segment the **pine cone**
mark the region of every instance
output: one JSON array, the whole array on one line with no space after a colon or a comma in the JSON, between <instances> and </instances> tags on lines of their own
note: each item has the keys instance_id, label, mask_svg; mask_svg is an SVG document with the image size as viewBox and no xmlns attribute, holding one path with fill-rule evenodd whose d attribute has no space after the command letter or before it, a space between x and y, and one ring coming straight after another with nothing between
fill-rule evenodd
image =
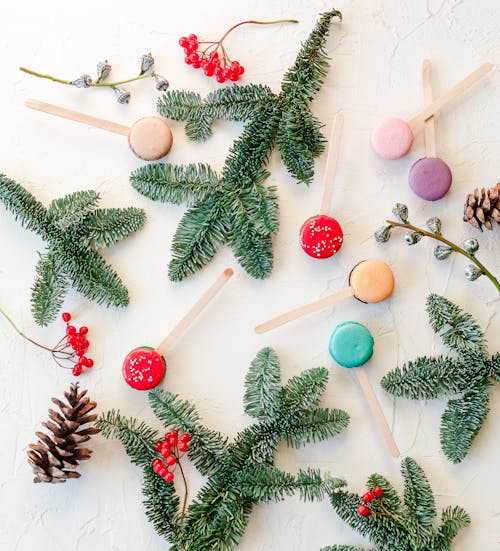
<instances>
[{"instance_id":1,"label":"pine cone","mask_svg":"<svg viewBox=\"0 0 500 551\"><path fill-rule=\"evenodd\" d=\"M61 413L49 409L49 421L42 423L52 434L48 435L42 432L36 432L39 442L30 444L27 452L28 460L32 467L35 474L33 482L62 483L71 478L78 478L82 475L75 471L81 461L90 457L92 450L80 447L80 444L89 440L91 435L98 433L100 429L92 427L79 430L82 425L95 421L97 414L88 414L96 407L96 403L85 396L87 391L78 392L78 383L70 385L70 390L65 392L66 403L56 398L52 398L52 402L58 406Z\"/></svg>"},{"instance_id":2,"label":"pine cone","mask_svg":"<svg viewBox=\"0 0 500 551\"><path fill-rule=\"evenodd\" d=\"M492 224L495 220L500 226L500 182L495 187L487 190L483 187L480 192L477 187L472 195L468 193L464 207L464 213L463 220L470 223L474 227L483 230L483 225L490 230L492 229Z\"/></svg>"}]
</instances>

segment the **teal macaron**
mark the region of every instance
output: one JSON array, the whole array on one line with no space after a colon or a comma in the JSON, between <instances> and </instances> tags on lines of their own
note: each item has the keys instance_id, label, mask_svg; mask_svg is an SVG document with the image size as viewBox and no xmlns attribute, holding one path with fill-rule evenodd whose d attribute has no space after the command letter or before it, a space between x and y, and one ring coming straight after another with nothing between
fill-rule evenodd
<instances>
[{"instance_id":1,"label":"teal macaron","mask_svg":"<svg viewBox=\"0 0 500 551\"><path fill-rule=\"evenodd\" d=\"M371 357L373 353L374 341L373 337L369 330L363 324L353 321L347 321L336 326L330 338L329 347L329 354L337 363L344 367L349 368L359 367L367 362Z\"/></svg>"}]
</instances>

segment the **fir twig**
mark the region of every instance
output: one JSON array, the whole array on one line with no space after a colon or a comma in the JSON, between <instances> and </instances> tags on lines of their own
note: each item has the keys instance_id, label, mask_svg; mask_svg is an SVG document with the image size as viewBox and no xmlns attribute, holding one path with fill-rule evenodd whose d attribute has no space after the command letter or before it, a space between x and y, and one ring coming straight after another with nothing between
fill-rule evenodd
<instances>
[{"instance_id":1,"label":"fir twig","mask_svg":"<svg viewBox=\"0 0 500 551\"><path fill-rule=\"evenodd\" d=\"M278 470L273 464L279 440L290 437L294 444L315 439L322 440L337 433L348 424L348 415L342 411L321 409L314 407L326 385L327 371L322 369L312 369L293 379L284 387L279 387L280 373L278 358L272 349L264 349L258 353L251 366L245 385L245 407L258 421L238 434L233 442L229 443L220 434L201 425L199 414L191 404L166 391L157 389L150 392L150 402L154 412L167 428L175 428L191 434L188 456L208 479L186 510L182 507L172 484L168 484L151 470L151 462L155 458L154 443L158 436L155 431L143 423L125 419L118 413L113 411L101 417L97 424L105 437L116 437L120 439L133 462L144 467L144 494L146 498L146 511L157 532L168 540L176 550L195 551L207 549L232 550L243 534L254 505L263 501L280 500L296 491L303 500L318 500L346 485L344 481L325 475L314 469L301 470L295 475ZM301 404L296 403L295 394L302 391L307 400Z\"/></svg>"},{"instance_id":2,"label":"fir twig","mask_svg":"<svg viewBox=\"0 0 500 551\"><path fill-rule=\"evenodd\" d=\"M378 474L371 475L366 486L370 492L378 485L382 490L382 496L373 498L364 505L370 509L364 517L356 509L363 503L362 496L340 489L331 493L331 502L336 513L354 529L367 538L376 546L374 551L449 551L452 541L460 530L471 522L468 515L461 507L447 508L442 512L441 523L436 527L435 522L437 512L431 487L421 467L411 458L407 458L402 461L401 470L405 485L403 503L392 486L385 478ZM351 546L331 546L321 551L364 551L359 548Z\"/></svg>"},{"instance_id":3,"label":"fir twig","mask_svg":"<svg viewBox=\"0 0 500 551\"><path fill-rule=\"evenodd\" d=\"M54 319L61 307L66 292L70 285L91 300L111 306L126 306L129 301L128 292L117 274L96 249L113 245L141 227L145 220L144 210L131 207L127 209L97 209L99 195L93 191L82 191L53 200L47 209L19 184L3 175L0 175L0 200L21 222L27 228L35 232L47 242L47 253L42 255L36 269L36 276L32 291L32 310L35 321L40 325L46 325Z\"/></svg>"},{"instance_id":4,"label":"fir twig","mask_svg":"<svg viewBox=\"0 0 500 551\"><path fill-rule=\"evenodd\" d=\"M388 392L396 396L414 399L429 399L444 396L451 396L441 421L441 446L446 456L454 463L462 461L467 454L489 411L489 393L498 379L499 354L488 356L484 335L476 321L467 313L450 301L439 295L431 294L427 299L427 309L432 329L441 336L443 342L455 352L456 356L421 357L393 370L385 375L381 382L382 387Z\"/></svg>"},{"instance_id":5,"label":"fir twig","mask_svg":"<svg viewBox=\"0 0 500 551\"><path fill-rule=\"evenodd\" d=\"M187 91L170 91L159 99L157 109L162 116L186 122L185 131L189 138L198 141L206 140L212 133L213 119L248 121L241 136L234 142L219 178L211 170L209 186L204 178L201 186L196 184L200 179L193 166L179 167L166 164L149 165L138 169L131 174L131 183L136 190L152 199L174 203L185 202L191 207L182 219L173 240L169 276L172 281L181 280L200 269L211 260L221 245L229 244L242 267L254 278L265 278L271 273L273 266L272 237L278 232L279 220L276 189L262 185L268 174L265 170L276 142L283 162L292 176L307 184L313 180L314 160L324 149L324 139L320 131L321 123L311 114L309 102L319 90L326 75L328 64L324 47L332 20L341 17L340 11L332 10L321 16L315 28L303 45L292 68L286 73L280 94L275 94L266 86L258 85L234 86L214 91L203 100L198 93ZM207 173L210 167L199 164ZM184 180L188 186L182 187Z\"/></svg>"}]
</instances>

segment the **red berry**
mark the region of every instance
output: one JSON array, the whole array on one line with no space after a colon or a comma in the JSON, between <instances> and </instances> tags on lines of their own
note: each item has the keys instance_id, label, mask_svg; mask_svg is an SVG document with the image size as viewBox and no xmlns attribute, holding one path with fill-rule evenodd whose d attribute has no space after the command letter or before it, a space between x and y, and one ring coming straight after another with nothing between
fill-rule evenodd
<instances>
[{"instance_id":1,"label":"red berry","mask_svg":"<svg viewBox=\"0 0 500 551\"><path fill-rule=\"evenodd\" d=\"M193 68L198 69L201 67L201 64L199 60L192 63Z\"/></svg>"},{"instance_id":2,"label":"red berry","mask_svg":"<svg viewBox=\"0 0 500 551\"><path fill-rule=\"evenodd\" d=\"M215 51L211 51L209 55L210 60L214 61L214 62L219 59L219 56L217 52Z\"/></svg>"},{"instance_id":3,"label":"red berry","mask_svg":"<svg viewBox=\"0 0 500 551\"><path fill-rule=\"evenodd\" d=\"M211 77L213 76L215 71L215 67L214 63L208 62L204 69L204 71L206 76Z\"/></svg>"},{"instance_id":4,"label":"red berry","mask_svg":"<svg viewBox=\"0 0 500 551\"><path fill-rule=\"evenodd\" d=\"M189 34L188 39L190 41L197 41L198 39L197 35L195 34Z\"/></svg>"},{"instance_id":5,"label":"red berry","mask_svg":"<svg viewBox=\"0 0 500 551\"><path fill-rule=\"evenodd\" d=\"M170 436L167 440L168 444L173 447L177 446L178 444L178 438L175 436Z\"/></svg>"},{"instance_id":6,"label":"red berry","mask_svg":"<svg viewBox=\"0 0 500 551\"><path fill-rule=\"evenodd\" d=\"M224 68L222 72L222 76L226 79L229 79L231 75L231 70L228 68Z\"/></svg>"},{"instance_id":7,"label":"red berry","mask_svg":"<svg viewBox=\"0 0 500 551\"><path fill-rule=\"evenodd\" d=\"M175 430L170 431L170 436L173 436L177 438L178 436L178 430L174 429Z\"/></svg>"},{"instance_id":8,"label":"red berry","mask_svg":"<svg viewBox=\"0 0 500 551\"><path fill-rule=\"evenodd\" d=\"M174 478L174 473L173 473L169 471L162 477L164 478L166 482L170 483L173 482Z\"/></svg>"},{"instance_id":9,"label":"red berry","mask_svg":"<svg viewBox=\"0 0 500 551\"><path fill-rule=\"evenodd\" d=\"M185 63L190 65L192 63L190 59L190 55L186 55L186 57L184 59Z\"/></svg>"},{"instance_id":10,"label":"red berry","mask_svg":"<svg viewBox=\"0 0 500 551\"><path fill-rule=\"evenodd\" d=\"M160 452L163 456L167 456L170 455L170 448L166 442L162 442L161 449L160 447Z\"/></svg>"},{"instance_id":11,"label":"red berry","mask_svg":"<svg viewBox=\"0 0 500 551\"><path fill-rule=\"evenodd\" d=\"M86 326L82 326L79 331L80 335L86 335L88 332L88 327Z\"/></svg>"},{"instance_id":12,"label":"red berry","mask_svg":"<svg viewBox=\"0 0 500 551\"><path fill-rule=\"evenodd\" d=\"M215 70L215 76L217 77L222 76L223 70L223 68L219 66L217 66Z\"/></svg>"},{"instance_id":13,"label":"red berry","mask_svg":"<svg viewBox=\"0 0 500 551\"><path fill-rule=\"evenodd\" d=\"M173 432L170 431L166 432L164 436L165 440L166 440L173 434L171 433Z\"/></svg>"},{"instance_id":14,"label":"red berry","mask_svg":"<svg viewBox=\"0 0 500 551\"><path fill-rule=\"evenodd\" d=\"M239 80L239 76L238 72L231 71L229 79L234 82L238 81Z\"/></svg>"},{"instance_id":15,"label":"red berry","mask_svg":"<svg viewBox=\"0 0 500 551\"><path fill-rule=\"evenodd\" d=\"M82 345L84 349L87 349L88 348L90 343L89 342L87 339L82 339Z\"/></svg>"},{"instance_id":16,"label":"red berry","mask_svg":"<svg viewBox=\"0 0 500 551\"><path fill-rule=\"evenodd\" d=\"M82 367L80 363L76 363L73 368L72 372L74 376L80 376L82 372Z\"/></svg>"},{"instance_id":17,"label":"red berry","mask_svg":"<svg viewBox=\"0 0 500 551\"><path fill-rule=\"evenodd\" d=\"M188 448L188 443L186 442L180 442L178 445L178 450L181 452L185 452Z\"/></svg>"},{"instance_id":18,"label":"red berry","mask_svg":"<svg viewBox=\"0 0 500 551\"><path fill-rule=\"evenodd\" d=\"M243 66L240 65L238 68L239 75L242 75L243 74L245 70Z\"/></svg>"},{"instance_id":19,"label":"red berry","mask_svg":"<svg viewBox=\"0 0 500 551\"><path fill-rule=\"evenodd\" d=\"M93 359L84 357L82 360L83 360L83 365L88 368L92 368L94 364L94 363Z\"/></svg>"},{"instance_id":20,"label":"red berry","mask_svg":"<svg viewBox=\"0 0 500 551\"><path fill-rule=\"evenodd\" d=\"M203 57L200 62L200 65L202 69L205 69L209 63L209 60L207 58Z\"/></svg>"},{"instance_id":21,"label":"red berry","mask_svg":"<svg viewBox=\"0 0 500 551\"><path fill-rule=\"evenodd\" d=\"M369 508L364 505L359 505L357 508L357 510L358 514L364 517L369 517L372 513L371 509Z\"/></svg>"},{"instance_id":22,"label":"red berry","mask_svg":"<svg viewBox=\"0 0 500 551\"><path fill-rule=\"evenodd\" d=\"M189 434L185 433L181 435L180 440L185 443L189 442L191 438Z\"/></svg>"},{"instance_id":23,"label":"red berry","mask_svg":"<svg viewBox=\"0 0 500 551\"><path fill-rule=\"evenodd\" d=\"M383 493L383 489L379 486L377 486L372 489L373 496L380 497Z\"/></svg>"},{"instance_id":24,"label":"red berry","mask_svg":"<svg viewBox=\"0 0 500 551\"><path fill-rule=\"evenodd\" d=\"M373 500L375 496L373 492L372 491L368 491L362 496L362 500L364 503L368 503L372 501Z\"/></svg>"},{"instance_id":25,"label":"red berry","mask_svg":"<svg viewBox=\"0 0 500 551\"><path fill-rule=\"evenodd\" d=\"M67 323L68 322L71 320L71 314L67 312L64 312L62 315L62 317L63 321Z\"/></svg>"},{"instance_id":26,"label":"red berry","mask_svg":"<svg viewBox=\"0 0 500 551\"><path fill-rule=\"evenodd\" d=\"M155 451L160 452L161 448L163 444L163 442L161 441L157 441L159 442L156 442L154 447ZM155 459L154 461L160 461L159 459Z\"/></svg>"},{"instance_id":27,"label":"red berry","mask_svg":"<svg viewBox=\"0 0 500 551\"><path fill-rule=\"evenodd\" d=\"M183 36L178 40L179 44L181 47L185 47L187 46L189 42L187 37Z\"/></svg>"},{"instance_id":28,"label":"red berry","mask_svg":"<svg viewBox=\"0 0 500 551\"><path fill-rule=\"evenodd\" d=\"M76 328L74 326L70 325L68 325L66 329L67 336L68 335L75 335L76 333Z\"/></svg>"},{"instance_id":29,"label":"red berry","mask_svg":"<svg viewBox=\"0 0 500 551\"><path fill-rule=\"evenodd\" d=\"M70 344L73 348L76 342L76 336L74 335L69 335L67 340L69 345Z\"/></svg>"},{"instance_id":30,"label":"red berry","mask_svg":"<svg viewBox=\"0 0 500 551\"><path fill-rule=\"evenodd\" d=\"M176 457L172 455L168 455L165 459L165 462L170 466L174 465L177 461Z\"/></svg>"},{"instance_id":31,"label":"red berry","mask_svg":"<svg viewBox=\"0 0 500 551\"><path fill-rule=\"evenodd\" d=\"M152 465L153 470L155 473L159 473L158 472L163 466L162 462L157 458L153 460Z\"/></svg>"},{"instance_id":32,"label":"red berry","mask_svg":"<svg viewBox=\"0 0 500 551\"><path fill-rule=\"evenodd\" d=\"M162 477L163 477L168 473L168 469L164 466L162 465L159 469L157 474L158 474Z\"/></svg>"},{"instance_id":33,"label":"red berry","mask_svg":"<svg viewBox=\"0 0 500 551\"><path fill-rule=\"evenodd\" d=\"M189 58L192 64L199 62L199 56L196 52L189 54Z\"/></svg>"},{"instance_id":34,"label":"red berry","mask_svg":"<svg viewBox=\"0 0 500 551\"><path fill-rule=\"evenodd\" d=\"M226 79L221 75L220 75L216 76L216 78L217 82L222 83L224 83Z\"/></svg>"}]
</instances>

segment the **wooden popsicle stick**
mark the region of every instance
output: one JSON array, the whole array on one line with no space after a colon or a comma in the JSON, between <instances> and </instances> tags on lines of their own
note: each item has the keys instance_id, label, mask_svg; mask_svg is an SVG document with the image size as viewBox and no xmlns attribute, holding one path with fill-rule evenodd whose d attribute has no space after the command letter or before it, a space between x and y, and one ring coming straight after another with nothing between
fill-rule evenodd
<instances>
[{"instance_id":1,"label":"wooden popsicle stick","mask_svg":"<svg viewBox=\"0 0 500 551\"><path fill-rule=\"evenodd\" d=\"M424 137L426 157L435 158L436 154L435 122L434 116L430 116L424 123ZM422 80L423 86L424 104L427 105L433 101L432 80L432 68L430 60L427 59L423 61L422 70Z\"/></svg>"},{"instance_id":2,"label":"wooden popsicle stick","mask_svg":"<svg viewBox=\"0 0 500 551\"><path fill-rule=\"evenodd\" d=\"M474 71L444 94L430 103L418 114L407 122L410 127L414 132L423 124L425 120L438 111L457 96L468 88L477 81L487 74L493 67L493 65L489 63L484 64Z\"/></svg>"},{"instance_id":3,"label":"wooden popsicle stick","mask_svg":"<svg viewBox=\"0 0 500 551\"><path fill-rule=\"evenodd\" d=\"M378 425L392 456L395 457L399 457L400 453L399 449L394 439L391 431L384 414L363 366L361 366L355 369L357 376L359 382L366 399L370 407L375 420Z\"/></svg>"},{"instance_id":4,"label":"wooden popsicle stick","mask_svg":"<svg viewBox=\"0 0 500 551\"><path fill-rule=\"evenodd\" d=\"M85 124L125 136L129 135L130 128L124 125L103 119L102 119L50 104L36 100L30 99L25 101L25 105L29 108Z\"/></svg>"},{"instance_id":5,"label":"wooden popsicle stick","mask_svg":"<svg viewBox=\"0 0 500 551\"><path fill-rule=\"evenodd\" d=\"M265 333L289 322L314 312L330 306L343 299L354 295L354 290L350 287L347 288L302 306L296 308L290 311L280 315L255 327L255 332L259 334Z\"/></svg>"},{"instance_id":6,"label":"wooden popsicle stick","mask_svg":"<svg viewBox=\"0 0 500 551\"><path fill-rule=\"evenodd\" d=\"M329 139L329 143L325 171L323 178L323 194L319 214L324 215L329 215L330 213L333 191L333 186L336 172L340 143L340 138L344 119L343 114L340 110L336 115L333 122Z\"/></svg>"},{"instance_id":7,"label":"wooden popsicle stick","mask_svg":"<svg viewBox=\"0 0 500 551\"><path fill-rule=\"evenodd\" d=\"M165 338L155 349L159 352L166 353L171 349L173 344L181 335L193 322L199 315L202 311L224 286L232 276L234 272L231 268L227 268L198 300Z\"/></svg>"}]
</instances>

